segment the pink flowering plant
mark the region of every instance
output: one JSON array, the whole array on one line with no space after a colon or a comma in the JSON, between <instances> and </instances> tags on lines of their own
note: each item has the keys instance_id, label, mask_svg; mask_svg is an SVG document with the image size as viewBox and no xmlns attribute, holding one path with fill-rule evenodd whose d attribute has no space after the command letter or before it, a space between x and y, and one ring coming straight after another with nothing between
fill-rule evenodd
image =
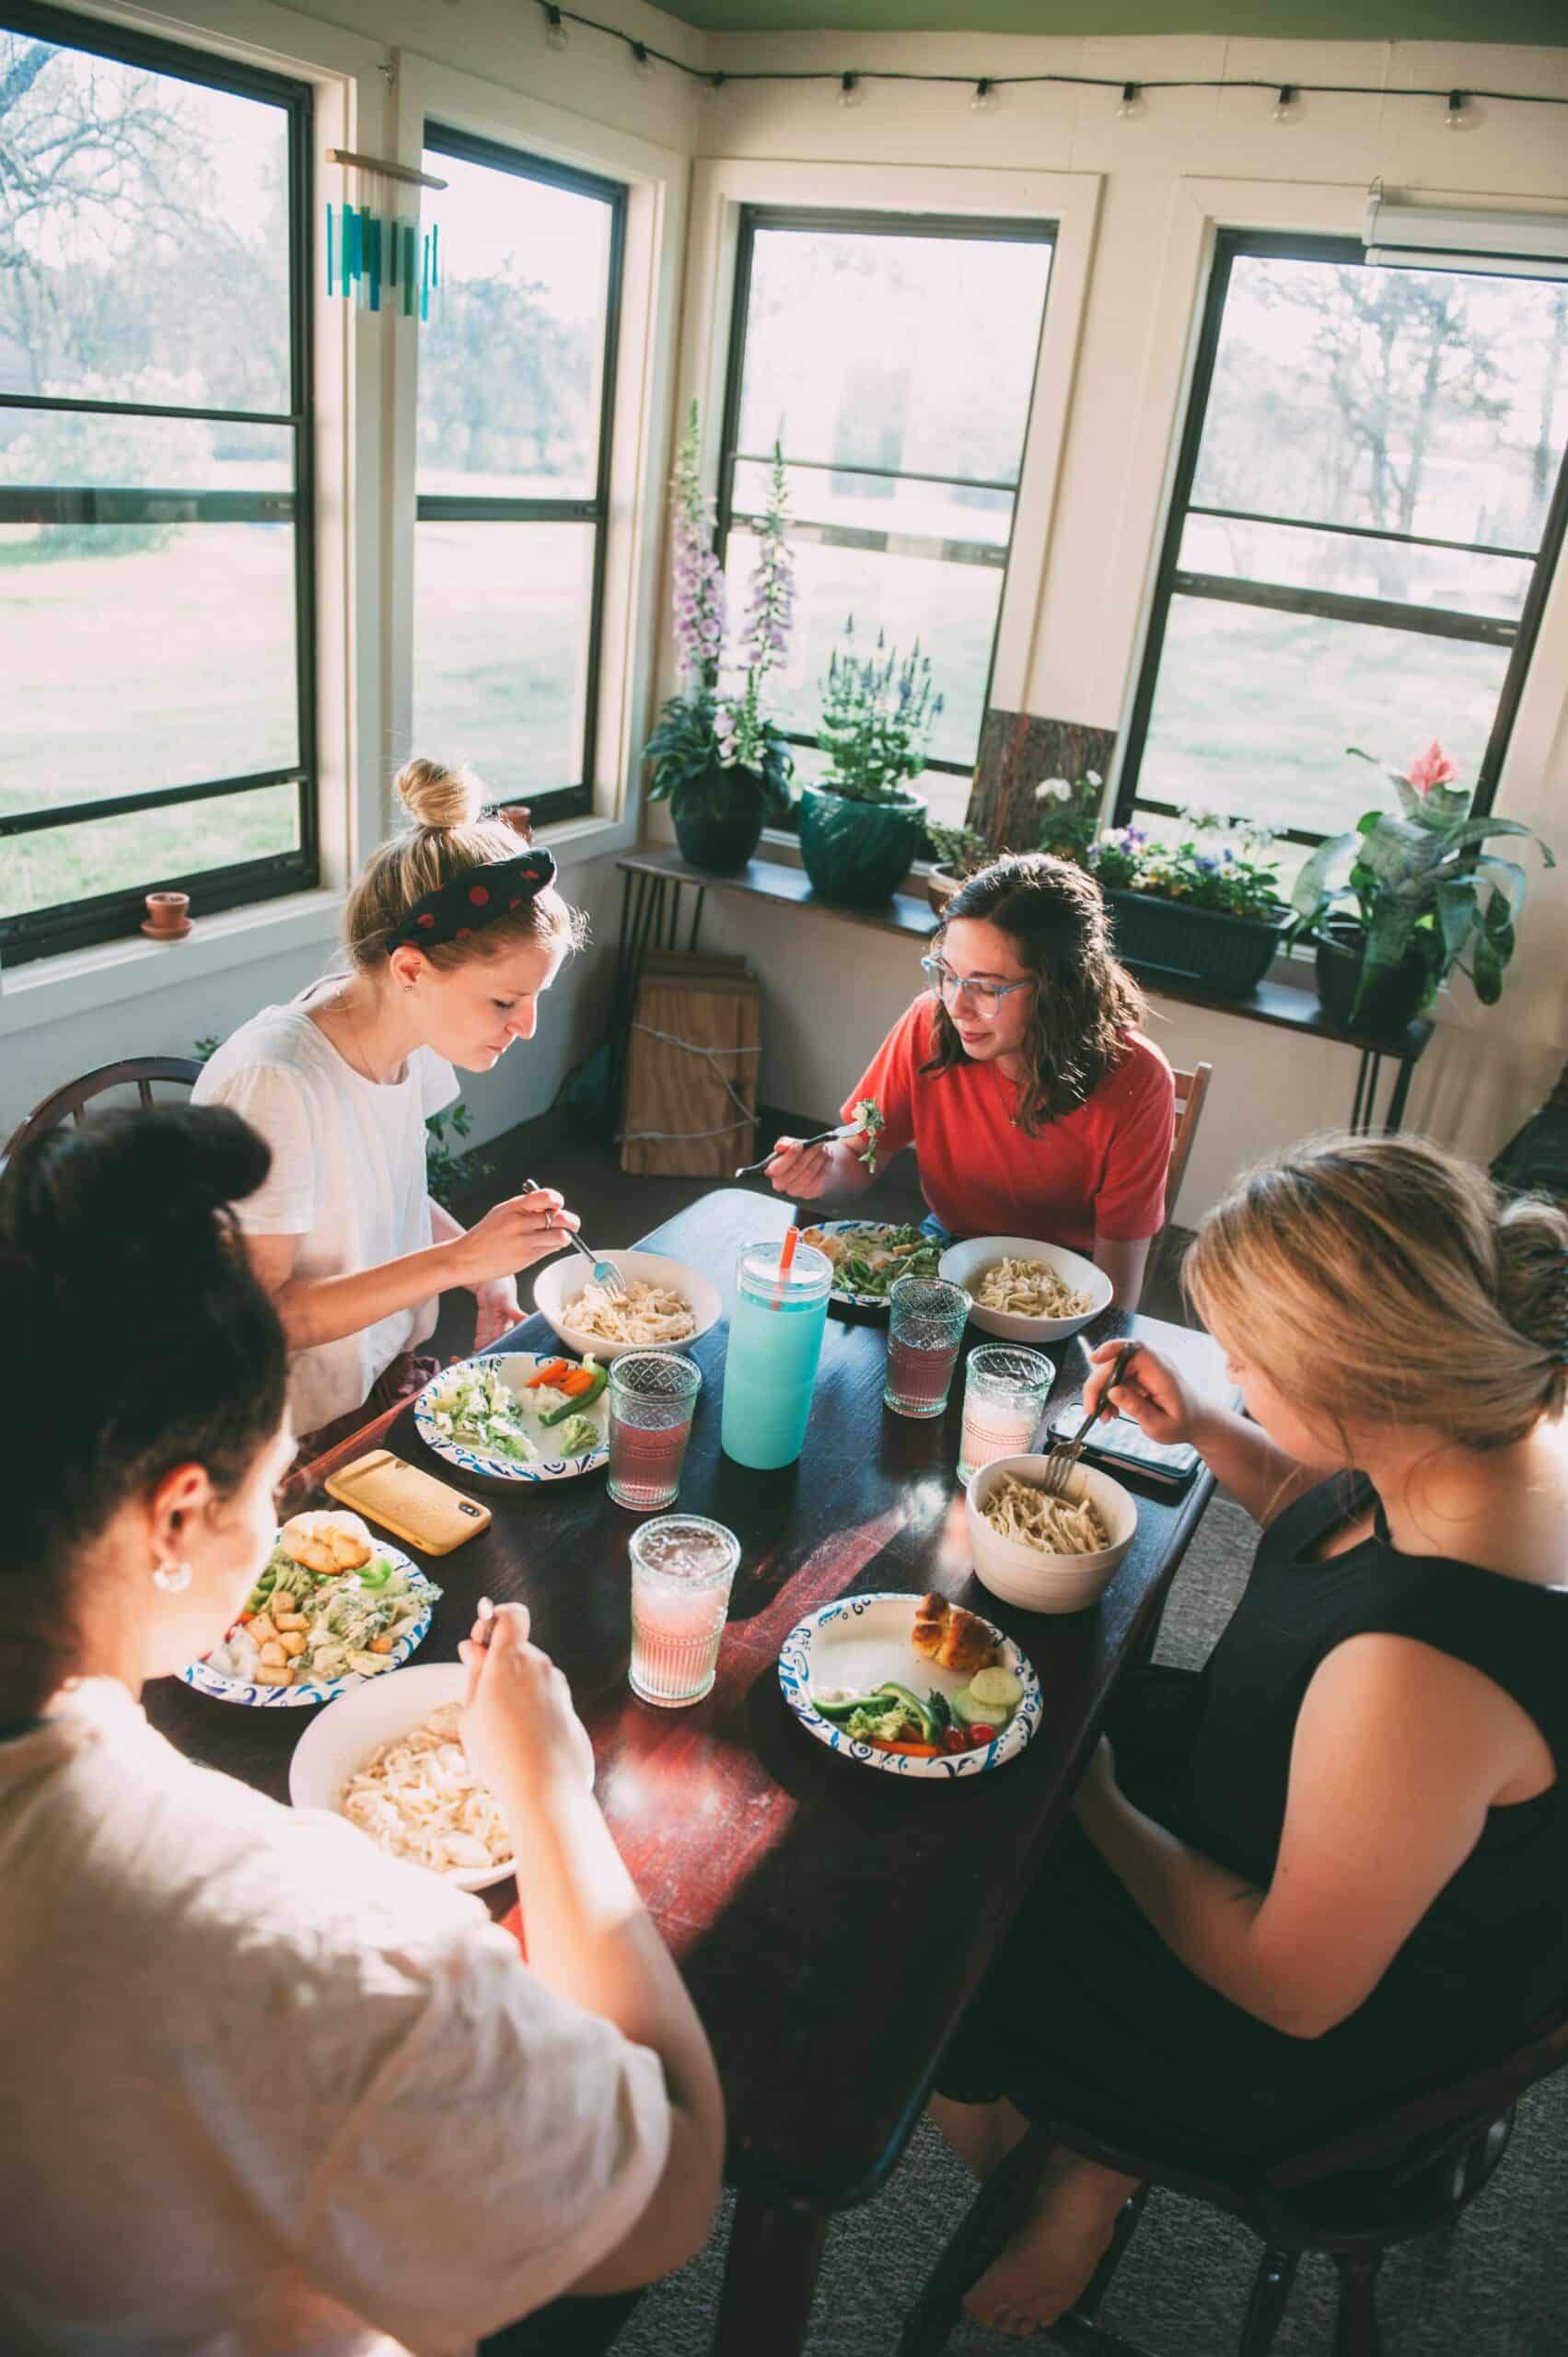
<instances>
[{"instance_id":1,"label":"pink flowering plant","mask_svg":"<svg viewBox=\"0 0 1568 2357\"><path fill-rule=\"evenodd\" d=\"M740 795L761 801L771 816L786 809L794 758L783 733L762 711L764 682L787 656L796 595L788 538L787 492L781 449L775 442L768 506L761 527L758 559L739 641L740 678L733 693L721 688L726 655L726 577L713 550L714 504L702 486L700 409L692 401L672 483L674 622L680 683L643 750L653 766L649 798L669 800L675 812L724 815Z\"/></svg>"},{"instance_id":2,"label":"pink flowering plant","mask_svg":"<svg viewBox=\"0 0 1568 2357\"><path fill-rule=\"evenodd\" d=\"M1429 1006L1446 977L1456 965L1469 976L1483 1004L1494 1004L1516 944L1515 929L1528 886L1521 865L1481 849L1493 836L1520 836L1535 843L1549 868L1556 865L1552 850L1525 824L1505 819L1470 816L1474 789L1458 785L1458 769L1435 739L1402 771L1383 767L1399 804L1365 812L1354 829L1318 846L1301 869L1293 896L1295 939L1319 936L1333 919L1350 919L1362 935L1362 962L1352 1019L1371 986L1414 955L1424 964L1426 979L1421 1006ZM1353 746L1349 755L1370 761L1376 758Z\"/></svg>"}]
</instances>

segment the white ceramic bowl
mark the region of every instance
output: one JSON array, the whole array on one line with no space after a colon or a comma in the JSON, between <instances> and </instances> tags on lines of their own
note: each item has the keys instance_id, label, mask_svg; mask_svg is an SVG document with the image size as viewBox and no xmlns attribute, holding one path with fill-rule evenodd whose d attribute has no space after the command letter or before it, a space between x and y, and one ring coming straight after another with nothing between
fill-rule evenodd
<instances>
[{"instance_id":1,"label":"white ceramic bowl","mask_svg":"<svg viewBox=\"0 0 1568 2357\"><path fill-rule=\"evenodd\" d=\"M1004 1340L1040 1347L1074 1333L1109 1306L1113 1293L1110 1279L1096 1264L1059 1246L1028 1238L994 1236L966 1240L949 1247L937 1263L940 1276L971 1293L971 1318L976 1326ZM1067 1285L1090 1295L1092 1307L1078 1316L1060 1318L1031 1317L986 1308L973 1298L987 1269L1008 1258L1047 1261Z\"/></svg>"},{"instance_id":2,"label":"white ceramic bowl","mask_svg":"<svg viewBox=\"0 0 1568 2357\"><path fill-rule=\"evenodd\" d=\"M312 1721L294 1751L289 1771L289 1794L294 1805L340 1812L344 1785L380 1746L412 1731L446 1704L462 1701L467 1676L460 1663L435 1663L382 1674L347 1694ZM510 1861L496 1866L452 1871L441 1878L465 1890L480 1890L504 1879L514 1871Z\"/></svg>"},{"instance_id":3,"label":"white ceramic bowl","mask_svg":"<svg viewBox=\"0 0 1568 2357\"><path fill-rule=\"evenodd\" d=\"M572 1324L572 1307L591 1280L589 1263L575 1249L563 1255L542 1270L534 1283L534 1302L550 1322L563 1344L577 1356L591 1354L603 1365L628 1350L655 1349L682 1352L717 1323L723 1313L723 1299L717 1288L698 1271L672 1259L642 1250L611 1250L601 1255L630 1283L634 1280L667 1285L685 1297L697 1319L693 1333L678 1341L656 1343L614 1343L585 1332Z\"/></svg>"},{"instance_id":4,"label":"white ceramic bowl","mask_svg":"<svg viewBox=\"0 0 1568 2357\"><path fill-rule=\"evenodd\" d=\"M1080 1464L1070 1480L1067 1495L1077 1500L1088 1496L1112 1537L1110 1546L1088 1554L1055 1557L1002 1537L985 1518L981 1510L992 1487L1007 1472L1026 1481L1040 1481L1045 1459L1040 1455L1016 1455L993 1461L973 1474L966 1491L965 1512L975 1573L983 1585L998 1597L1034 1612L1073 1613L1095 1602L1107 1587L1132 1546L1137 1525L1137 1503L1129 1492L1104 1471Z\"/></svg>"}]
</instances>

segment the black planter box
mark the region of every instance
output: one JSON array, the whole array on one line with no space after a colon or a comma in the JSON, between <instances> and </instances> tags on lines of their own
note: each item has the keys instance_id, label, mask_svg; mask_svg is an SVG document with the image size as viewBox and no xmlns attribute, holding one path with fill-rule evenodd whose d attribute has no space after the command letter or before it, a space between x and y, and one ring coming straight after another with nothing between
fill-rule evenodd
<instances>
[{"instance_id":1,"label":"black planter box","mask_svg":"<svg viewBox=\"0 0 1568 2357\"><path fill-rule=\"evenodd\" d=\"M1110 915L1117 954L1122 962L1150 975L1194 982L1214 992L1240 997L1252 992L1265 976L1292 919L1292 911L1282 904L1274 919L1242 917L1189 906L1136 891L1106 888L1104 895Z\"/></svg>"}]
</instances>

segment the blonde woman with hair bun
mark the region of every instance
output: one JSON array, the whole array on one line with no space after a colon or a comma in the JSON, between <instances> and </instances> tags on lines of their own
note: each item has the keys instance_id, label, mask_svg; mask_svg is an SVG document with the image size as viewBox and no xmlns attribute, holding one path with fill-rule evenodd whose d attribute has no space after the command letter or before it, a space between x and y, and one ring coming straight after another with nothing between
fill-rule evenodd
<instances>
[{"instance_id":1,"label":"blonde woman with hair bun","mask_svg":"<svg viewBox=\"0 0 1568 2357\"><path fill-rule=\"evenodd\" d=\"M415 758L400 772L395 788L412 824L373 853L349 898L343 922L348 970L329 976L285 1006L267 1007L241 1027L212 1057L194 1093L198 1101L227 1104L263 1135L272 1150L271 1176L237 1213L251 1264L281 1316L291 1352L291 1412L303 1446L316 1452L374 1411L419 1388L435 1366L413 1351L434 1329L440 1292L464 1285L477 1296L476 1348L485 1348L522 1318L515 1274L559 1249L576 1219L552 1189L502 1202L468 1232L427 1194L424 1122L458 1095L453 1066L482 1073L535 1029L540 1001L587 928L553 887L554 860L505 819L484 816L485 788L472 772Z\"/></svg>"},{"instance_id":2,"label":"blonde woman with hair bun","mask_svg":"<svg viewBox=\"0 0 1568 2357\"><path fill-rule=\"evenodd\" d=\"M1247 1588L1202 1673L1151 1667L1130 1678L1075 1796L1075 1826L1053 1853L947 2056L935 2112L947 2134L978 2166L992 2164L1036 2117L1053 2117L1132 2151L1258 2155L1334 2130L1376 2105L1428 2091L1562 2003L1568 1960L1568 1213L1543 1200L1504 1201L1482 1175L1434 1144L1395 1138L1329 1137L1287 1152L1249 1173L1206 1218L1185 1265L1189 1298L1225 1352L1246 1414L1197 1398L1168 1362L1142 1347L1108 1399L1114 1342L1098 1350L1085 1400L1131 1417L1154 1440L1191 1444L1263 1528ZM971 2310L1004 2331L1048 2324L1072 2305L1104 2249L1132 2179L1062 2149L1032 2215L970 2294Z\"/></svg>"}]
</instances>

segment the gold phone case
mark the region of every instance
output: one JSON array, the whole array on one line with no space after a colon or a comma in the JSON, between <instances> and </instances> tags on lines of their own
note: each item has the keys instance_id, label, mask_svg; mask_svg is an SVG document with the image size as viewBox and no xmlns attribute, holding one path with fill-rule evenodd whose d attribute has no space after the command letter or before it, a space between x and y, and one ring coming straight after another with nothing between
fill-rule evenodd
<instances>
[{"instance_id":1,"label":"gold phone case","mask_svg":"<svg viewBox=\"0 0 1568 2357\"><path fill-rule=\"evenodd\" d=\"M382 1448L352 1461L327 1478L324 1485L329 1495L384 1527L398 1538L431 1554L442 1555L451 1551L489 1527L492 1517L489 1508Z\"/></svg>"}]
</instances>

